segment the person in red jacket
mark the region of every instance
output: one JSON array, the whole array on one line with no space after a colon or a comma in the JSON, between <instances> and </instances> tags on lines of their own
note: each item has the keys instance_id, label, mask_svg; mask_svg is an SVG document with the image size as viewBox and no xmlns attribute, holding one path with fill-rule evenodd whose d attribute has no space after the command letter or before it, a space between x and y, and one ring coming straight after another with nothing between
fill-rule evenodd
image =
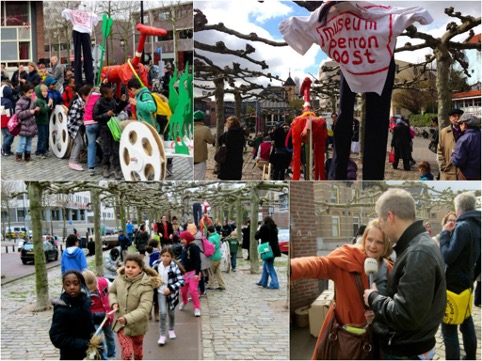
<instances>
[{"instance_id":1,"label":"person in red jacket","mask_svg":"<svg viewBox=\"0 0 482 361\"><path fill-rule=\"evenodd\" d=\"M76 92L75 90L76 86L75 79L76 78L72 77L67 80L67 82L68 86L64 89L64 91L62 95L62 99L65 106L70 109L72 103L76 98Z\"/></svg>"},{"instance_id":2,"label":"person in red jacket","mask_svg":"<svg viewBox=\"0 0 482 361\"><path fill-rule=\"evenodd\" d=\"M372 220L367 226L363 234L361 244L350 245L346 244L336 249L324 257L308 257L294 258L290 260L291 274L291 281L303 279L329 279L334 281L336 300L336 310L330 306L329 313L335 313L336 319L341 325L365 325L372 322L374 318L374 311L365 311L362 295L358 289L355 277L352 273L359 273L363 285L368 285L368 277L365 273L364 268L365 259L369 257L377 260L379 268L373 279L380 293L384 293L386 289L388 274L393 265L386 259L392 252L392 247L387 237L381 230L378 220ZM316 350L321 340L320 338L327 326L326 321L321 328L313 359L316 359ZM329 320L332 316L328 314L324 320Z\"/></svg>"},{"instance_id":3,"label":"person in red jacket","mask_svg":"<svg viewBox=\"0 0 482 361\"><path fill-rule=\"evenodd\" d=\"M112 310L109 304L109 282L106 278L102 277L97 278L92 271L87 270L82 273L85 279L87 287L88 287L91 304L90 306L92 314L95 316L93 321L103 319ZM103 324L102 331L104 334L104 343L102 359L115 359L116 355L115 340L114 334L111 327L114 317L113 313L107 316L108 320ZM95 325L96 330L100 325L100 323Z\"/></svg>"}]
</instances>

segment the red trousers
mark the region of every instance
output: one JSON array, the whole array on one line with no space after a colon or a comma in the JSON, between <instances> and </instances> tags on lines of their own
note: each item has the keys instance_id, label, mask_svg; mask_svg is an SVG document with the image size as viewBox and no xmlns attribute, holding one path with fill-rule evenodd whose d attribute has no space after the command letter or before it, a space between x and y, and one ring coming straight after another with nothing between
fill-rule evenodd
<instances>
[{"instance_id":1,"label":"red trousers","mask_svg":"<svg viewBox=\"0 0 482 361\"><path fill-rule=\"evenodd\" d=\"M120 330L118 333L118 337L119 341L122 351L122 360L143 360L143 341L144 335L134 336L124 336L124 330Z\"/></svg>"}]
</instances>

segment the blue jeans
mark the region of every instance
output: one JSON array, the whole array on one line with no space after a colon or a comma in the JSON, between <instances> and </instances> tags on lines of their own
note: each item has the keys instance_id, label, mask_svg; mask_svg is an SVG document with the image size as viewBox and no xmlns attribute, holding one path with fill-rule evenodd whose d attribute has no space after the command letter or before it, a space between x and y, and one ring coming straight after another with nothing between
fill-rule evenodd
<instances>
[{"instance_id":1,"label":"blue jeans","mask_svg":"<svg viewBox=\"0 0 482 361\"><path fill-rule=\"evenodd\" d=\"M231 267L234 271L236 268L236 264L237 252L233 252L235 253L231 253Z\"/></svg>"},{"instance_id":2,"label":"blue jeans","mask_svg":"<svg viewBox=\"0 0 482 361\"><path fill-rule=\"evenodd\" d=\"M32 147L32 143L33 137L29 137L21 136L20 137L17 149L17 153L31 152Z\"/></svg>"},{"instance_id":3,"label":"blue jeans","mask_svg":"<svg viewBox=\"0 0 482 361\"><path fill-rule=\"evenodd\" d=\"M114 333L111 328L111 325L104 325L102 329L102 331L104 334L103 346L102 357L103 360L106 360L110 358L115 358L116 354L115 339ZM97 330L99 325L95 325L96 330Z\"/></svg>"},{"instance_id":4,"label":"blue jeans","mask_svg":"<svg viewBox=\"0 0 482 361\"><path fill-rule=\"evenodd\" d=\"M1 128L3 140L2 149L2 150L7 153L10 153L11 151L11 146L13 142L14 138L14 136L9 132L8 128Z\"/></svg>"},{"instance_id":5,"label":"blue jeans","mask_svg":"<svg viewBox=\"0 0 482 361\"><path fill-rule=\"evenodd\" d=\"M264 287L268 287L269 276L270 278L271 276L271 281L269 285L269 288L274 289L279 289L279 284L276 272L274 266L274 259L268 261L267 260L263 261L262 273L261 278L258 283L258 285L260 285Z\"/></svg>"},{"instance_id":6,"label":"blue jeans","mask_svg":"<svg viewBox=\"0 0 482 361\"><path fill-rule=\"evenodd\" d=\"M446 360L460 360L460 349L458 337L458 325L450 325L442 323L442 333L445 346ZM462 336L464 348L467 360L475 360L476 358L477 340L472 317L471 315L460 325L460 329Z\"/></svg>"},{"instance_id":7,"label":"blue jeans","mask_svg":"<svg viewBox=\"0 0 482 361\"><path fill-rule=\"evenodd\" d=\"M37 149L35 153L37 156L45 154L47 150L48 135L48 131L49 127L48 124L39 124L37 125L38 131L38 136Z\"/></svg>"},{"instance_id":8,"label":"blue jeans","mask_svg":"<svg viewBox=\"0 0 482 361\"><path fill-rule=\"evenodd\" d=\"M96 145L97 147L96 141L99 135L100 129L99 125L97 124L90 124L92 125L87 125L85 126L88 145L87 148L87 160L88 168L90 169L95 168L96 164Z\"/></svg>"}]
</instances>

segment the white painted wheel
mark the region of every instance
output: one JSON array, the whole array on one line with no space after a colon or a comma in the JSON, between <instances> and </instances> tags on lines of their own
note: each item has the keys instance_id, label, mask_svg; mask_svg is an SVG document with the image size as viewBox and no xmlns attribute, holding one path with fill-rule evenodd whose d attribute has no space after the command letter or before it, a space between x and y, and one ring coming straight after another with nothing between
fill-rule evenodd
<instances>
[{"instance_id":1,"label":"white painted wheel","mask_svg":"<svg viewBox=\"0 0 482 361\"><path fill-rule=\"evenodd\" d=\"M123 128L119 149L119 157L123 175L125 180L132 181L152 181L163 180L166 175L166 158L162 140L155 129L151 126L145 123L138 121L126 121L121 123Z\"/></svg>"},{"instance_id":2,"label":"white painted wheel","mask_svg":"<svg viewBox=\"0 0 482 361\"><path fill-rule=\"evenodd\" d=\"M49 135L49 145L51 150L57 158L66 158L70 156L71 147L73 143L68 133L67 126L67 112L65 107L61 105L57 105L54 110L50 118Z\"/></svg>"}]
</instances>

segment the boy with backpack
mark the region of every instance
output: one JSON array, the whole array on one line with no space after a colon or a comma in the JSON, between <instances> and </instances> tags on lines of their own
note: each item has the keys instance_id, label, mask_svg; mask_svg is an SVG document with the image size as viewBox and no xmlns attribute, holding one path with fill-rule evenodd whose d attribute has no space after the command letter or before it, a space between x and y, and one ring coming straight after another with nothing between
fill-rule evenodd
<instances>
[{"instance_id":1,"label":"boy with backpack","mask_svg":"<svg viewBox=\"0 0 482 361\"><path fill-rule=\"evenodd\" d=\"M128 90L134 94L134 98L129 98L129 102L131 105L136 107L136 113L137 119L146 123L154 127L159 133L159 126L157 125L153 115L157 110L157 105L148 88L147 87L143 87L138 79L134 77L129 80L127 86Z\"/></svg>"}]
</instances>

